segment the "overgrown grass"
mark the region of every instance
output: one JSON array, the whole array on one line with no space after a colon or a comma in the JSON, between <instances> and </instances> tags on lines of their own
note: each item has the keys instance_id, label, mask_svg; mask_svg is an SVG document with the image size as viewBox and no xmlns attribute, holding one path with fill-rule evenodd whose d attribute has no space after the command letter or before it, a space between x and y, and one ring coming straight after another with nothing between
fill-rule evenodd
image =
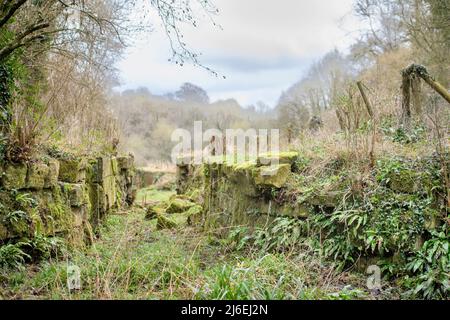
<instances>
[{"instance_id":1,"label":"overgrown grass","mask_svg":"<svg viewBox=\"0 0 450 320\"><path fill-rule=\"evenodd\" d=\"M371 298L369 294L363 290L364 278L356 274L338 273L330 266L324 265L314 251L306 245L299 246L299 250L275 251L253 250L249 248L237 248L231 239L218 239L189 227L185 226L176 230L157 230L155 221L145 220L143 212L135 210L126 215L109 216L100 232L101 236L86 252L73 252L64 259L52 259L20 269L3 269L0 273L0 288L4 298L63 299L351 299ZM81 271L81 290L71 292L67 286L67 269L68 265L77 265Z\"/></svg>"},{"instance_id":2,"label":"overgrown grass","mask_svg":"<svg viewBox=\"0 0 450 320\"><path fill-rule=\"evenodd\" d=\"M136 203L140 204L145 203L150 201L155 202L161 202L166 201L175 193L174 191L164 190L159 190L153 187L148 187L150 188L146 188L139 190L136 196Z\"/></svg>"}]
</instances>

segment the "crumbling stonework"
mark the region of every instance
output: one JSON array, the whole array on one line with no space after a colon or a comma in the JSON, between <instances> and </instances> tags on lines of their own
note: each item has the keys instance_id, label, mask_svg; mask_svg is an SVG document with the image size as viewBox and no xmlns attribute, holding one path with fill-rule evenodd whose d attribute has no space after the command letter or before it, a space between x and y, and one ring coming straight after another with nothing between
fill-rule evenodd
<instances>
[{"instance_id":1,"label":"crumbling stonework","mask_svg":"<svg viewBox=\"0 0 450 320\"><path fill-rule=\"evenodd\" d=\"M185 164L178 166L177 178L177 190L179 194L188 194L202 205L203 210L196 209L196 213L191 215L191 222L212 226L224 226L248 224L255 225L259 222L263 223L279 215L295 217L308 217L308 211L307 204L287 203L280 203L271 197L272 190L278 190L286 186L292 176L292 171L296 168L297 152L288 152L277 155L268 154L262 155L254 161L250 161L240 164L220 163L216 162L206 163L200 166L189 165Z\"/></svg>"},{"instance_id":2,"label":"crumbling stonework","mask_svg":"<svg viewBox=\"0 0 450 320\"><path fill-rule=\"evenodd\" d=\"M133 156L118 157L106 156L94 159L47 159L28 163L14 164L7 163L3 166L0 184L0 241L12 238L32 237L36 232L45 235L52 235L62 233L73 239L83 240L87 229L91 230L100 222L102 218L113 210L132 204L134 200L136 192L134 181L135 172Z\"/></svg>"},{"instance_id":3,"label":"crumbling stonework","mask_svg":"<svg viewBox=\"0 0 450 320\"><path fill-rule=\"evenodd\" d=\"M237 225L256 225L260 222L264 225L268 220L281 216L300 218L306 219L318 212L332 213L346 201L352 201L359 194L349 195L349 180L342 179L323 185L302 185L300 168L303 161L296 152L289 152L276 155L263 155L253 161L237 164L222 162L211 162L196 166L187 164L178 165L177 194L185 194L190 196L192 200L202 206L201 216L195 219L196 223L206 226L219 227ZM430 193L434 190L431 177L429 172L411 168L395 166L395 170L383 173L383 180L387 181L381 188L385 188L394 195L403 196L409 199L411 195L417 192ZM423 226L428 230L435 230L439 225L438 204L434 201L427 209L430 213L424 214L425 221ZM276 156L278 164L270 165ZM379 170L386 171L386 165ZM374 196L376 190L370 190ZM334 178L331 173L329 179Z\"/></svg>"}]
</instances>

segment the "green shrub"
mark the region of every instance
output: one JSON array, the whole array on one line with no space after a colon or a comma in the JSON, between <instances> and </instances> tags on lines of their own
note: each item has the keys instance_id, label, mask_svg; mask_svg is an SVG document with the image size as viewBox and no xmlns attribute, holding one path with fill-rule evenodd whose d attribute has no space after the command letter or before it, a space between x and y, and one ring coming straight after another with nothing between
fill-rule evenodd
<instances>
[{"instance_id":1,"label":"green shrub","mask_svg":"<svg viewBox=\"0 0 450 320\"><path fill-rule=\"evenodd\" d=\"M31 248L33 253L33 257L40 259L47 259L54 256L59 256L67 254L67 249L64 240L58 237L47 237L41 234L35 233L34 237L28 243Z\"/></svg>"},{"instance_id":2,"label":"green shrub","mask_svg":"<svg viewBox=\"0 0 450 320\"><path fill-rule=\"evenodd\" d=\"M247 227L234 227L229 233L226 241L234 247L234 249L239 250L246 248L252 248L258 250L273 252L282 252L292 249L304 236L308 229L307 223L303 220L286 217L278 217L268 226L257 228L252 231Z\"/></svg>"},{"instance_id":3,"label":"green shrub","mask_svg":"<svg viewBox=\"0 0 450 320\"><path fill-rule=\"evenodd\" d=\"M421 249L412 257L410 257L406 269L412 273L414 277L410 284L413 288L413 294L418 295L426 299L448 299L450 291L450 286L449 282L450 276L450 239L446 225L438 232L432 232L432 238L426 241Z\"/></svg>"},{"instance_id":4,"label":"green shrub","mask_svg":"<svg viewBox=\"0 0 450 320\"><path fill-rule=\"evenodd\" d=\"M7 244L0 247L0 268L19 268L23 266L27 259L31 259L32 258L21 249L29 244L22 242L20 242L15 244Z\"/></svg>"}]
</instances>

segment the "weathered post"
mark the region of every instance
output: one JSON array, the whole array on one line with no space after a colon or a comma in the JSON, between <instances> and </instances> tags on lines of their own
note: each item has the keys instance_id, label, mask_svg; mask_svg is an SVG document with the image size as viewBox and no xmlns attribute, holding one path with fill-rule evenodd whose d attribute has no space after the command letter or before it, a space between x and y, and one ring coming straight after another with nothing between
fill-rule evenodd
<instances>
[{"instance_id":1,"label":"weathered post","mask_svg":"<svg viewBox=\"0 0 450 320\"><path fill-rule=\"evenodd\" d=\"M418 83L420 77L423 80L434 90L450 104L450 94L447 89L438 82L429 74L427 70L423 65L412 64L406 68L402 70L402 93L403 97L402 104L403 117L402 121L404 125L408 125L412 116L410 104L411 100L411 93L416 96L420 93ZM416 107L417 111L420 112L420 108Z\"/></svg>"}]
</instances>

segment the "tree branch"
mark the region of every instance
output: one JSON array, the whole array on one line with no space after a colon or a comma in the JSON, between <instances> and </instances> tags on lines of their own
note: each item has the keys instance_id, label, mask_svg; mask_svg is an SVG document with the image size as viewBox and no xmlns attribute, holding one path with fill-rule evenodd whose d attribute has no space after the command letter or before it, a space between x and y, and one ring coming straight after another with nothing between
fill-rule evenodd
<instances>
[{"instance_id":1,"label":"tree branch","mask_svg":"<svg viewBox=\"0 0 450 320\"><path fill-rule=\"evenodd\" d=\"M20 7L24 5L27 0L20 0L11 6L10 6L8 11L6 13L0 20L0 28L4 26L11 18Z\"/></svg>"},{"instance_id":2,"label":"tree branch","mask_svg":"<svg viewBox=\"0 0 450 320\"><path fill-rule=\"evenodd\" d=\"M1 49L0 50L0 61L3 61L5 59L13 52L17 49L26 45L31 42L40 38L43 34L38 34L28 38L24 41L26 37L36 32L37 31L45 29L51 25L48 23L41 23L30 27L25 31L19 35L16 39Z\"/></svg>"}]
</instances>

